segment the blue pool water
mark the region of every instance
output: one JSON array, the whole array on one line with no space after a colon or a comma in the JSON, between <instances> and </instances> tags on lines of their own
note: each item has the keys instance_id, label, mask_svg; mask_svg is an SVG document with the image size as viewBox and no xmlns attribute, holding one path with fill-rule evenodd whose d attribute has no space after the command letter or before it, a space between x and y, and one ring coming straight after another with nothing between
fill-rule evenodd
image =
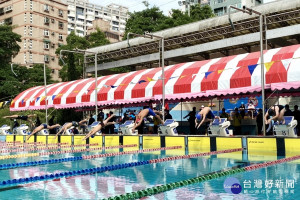
<instances>
[{"instance_id":1,"label":"blue pool water","mask_svg":"<svg viewBox=\"0 0 300 200\"><path fill-rule=\"evenodd\" d=\"M132 167L124 169L89 175L84 175L58 179L49 181L43 181L7 187L0 187L0 199L58 199L62 200L73 199L99 199L111 197L152 187L157 186L192 178L216 171L238 166L279 159L275 156L261 156L258 153L254 156L248 156L246 152L237 152L187 159L177 160ZM233 199L300 199L299 183L300 163L300 159L292 162L280 164L248 172L239 173L234 175L190 185L152 196L143 199L196 199L215 200L222 199L226 200ZM15 179L68 171L126 163L167 157L179 155L188 154L187 152L178 150L168 150L164 151L159 151L110 157L76 161L30 167L0 170L0 181L11 179ZM97 154L123 151L122 149L114 149L112 150L56 155L41 157L21 158L0 160L0 164L15 163L44 160L48 159ZM242 187L242 191L238 194L227 193L224 188L224 182L229 178L236 178ZM267 154L265 152L261 152L261 155ZM132 150L131 148L124 151Z\"/></svg>"}]
</instances>

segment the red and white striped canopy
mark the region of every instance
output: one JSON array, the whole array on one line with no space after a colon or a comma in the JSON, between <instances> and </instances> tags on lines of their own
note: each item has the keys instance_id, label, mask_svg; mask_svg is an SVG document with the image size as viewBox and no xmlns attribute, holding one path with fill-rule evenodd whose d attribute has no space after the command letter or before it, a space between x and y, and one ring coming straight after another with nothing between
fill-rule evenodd
<instances>
[{"instance_id":1,"label":"red and white striped canopy","mask_svg":"<svg viewBox=\"0 0 300 200\"><path fill-rule=\"evenodd\" d=\"M96 88L94 78L52 84L47 86L47 97L45 97L44 86L38 86L28 89L17 96L12 102L10 108L12 111L25 110L44 109L46 99L48 107L61 108L74 108L95 105L95 94L97 89L98 105L124 104L139 103L151 100L157 100L161 98L162 90L161 68L152 68L127 73L104 76L98 78ZM255 52L238 55L208 60L178 64L165 67L165 89L166 99L182 99L201 97L218 96L232 94L243 94L257 92L261 91L261 75L260 52ZM277 89L289 89L289 84L294 88L300 85L300 44L291 46L269 50L264 52L265 83L268 88Z\"/></svg>"}]
</instances>

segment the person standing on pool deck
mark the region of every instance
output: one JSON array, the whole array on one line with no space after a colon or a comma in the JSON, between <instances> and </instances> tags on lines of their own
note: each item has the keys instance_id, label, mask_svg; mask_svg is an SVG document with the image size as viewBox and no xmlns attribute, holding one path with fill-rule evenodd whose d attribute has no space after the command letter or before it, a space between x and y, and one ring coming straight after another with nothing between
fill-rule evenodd
<instances>
[{"instance_id":1,"label":"person standing on pool deck","mask_svg":"<svg viewBox=\"0 0 300 200\"><path fill-rule=\"evenodd\" d=\"M208 107L204 107L196 116L195 122L196 126L194 126L198 129L203 123L209 122L213 122L214 119L217 118L220 120L221 119L217 116L215 116L211 110L212 109ZM200 121L198 125L197 121Z\"/></svg>"},{"instance_id":2,"label":"person standing on pool deck","mask_svg":"<svg viewBox=\"0 0 300 200\"><path fill-rule=\"evenodd\" d=\"M82 140L85 140L93 135L99 131L106 126L113 125L117 122L109 122L109 120L110 120L117 115L113 114L106 119L107 120L102 121L103 119L99 122L99 124L92 129Z\"/></svg>"},{"instance_id":3,"label":"person standing on pool deck","mask_svg":"<svg viewBox=\"0 0 300 200\"><path fill-rule=\"evenodd\" d=\"M283 122L281 123L283 124L285 123L284 118L285 109L284 106L280 105L273 105L275 106L271 106L268 110L265 115L265 122L266 124L270 124L272 120L275 121Z\"/></svg>"},{"instance_id":4,"label":"person standing on pool deck","mask_svg":"<svg viewBox=\"0 0 300 200\"><path fill-rule=\"evenodd\" d=\"M42 124L38 126L34 129L30 135L28 135L27 139L28 141L30 137L36 133L44 129L48 129L50 130L61 126L58 124L57 124L50 126L44 123L45 124Z\"/></svg>"},{"instance_id":5,"label":"person standing on pool deck","mask_svg":"<svg viewBox=\"0 0 300 200\"><path fill-rule=\"evenodd\" d=\"M156 118L160 121L160 124L164 124L163 120L161 119L159 115L162 114L158 111L154 111L150 108L146 108L146 109L141 110L137 116L136 115L136 120L135 125L132 129L133 134L135 130L135 129L141 125L145 117L148 117L146 116L151 115Z\"/></svg>"},{"instance_id":6,"label":"person standing on pool deck","mask_svg":"<svg viewBox=\"0 0 300 200\"><path fill-rule=\"evenodd\" d=\"M62 134L63 135L66 131L66 130L72 127L72 126L77 127L86 123L87 122L89 121L86 119L83 120L79 122L74 121L66 123L56 135L56 138L61 132Z\"/></svg>"},{"instance_id":7,"label":"person standing on pool deck","mask_svg":"<svg viewBox=\"0 0 300 200\"><path fill-rule=\"evenodd\" d=\"M33 121L30 119L35 117L38 115L34 114L31 114L33 115L17 115L5 116L2 118L7 119L18 119L26 121L28 121L32 127L34 126Z\"/></svg>"}]
</instances>

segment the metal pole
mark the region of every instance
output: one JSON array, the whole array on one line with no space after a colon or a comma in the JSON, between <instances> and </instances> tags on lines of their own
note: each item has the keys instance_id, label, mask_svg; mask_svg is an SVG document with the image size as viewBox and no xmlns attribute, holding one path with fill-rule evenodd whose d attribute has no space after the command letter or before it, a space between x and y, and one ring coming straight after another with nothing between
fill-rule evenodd
<instances>
[{"instance_id":1,"label":"metal pole","mask_svg":"<svg viewBox=\"0 0 300 200\"><path fill-rule=\"evenodd\" d=\"M46 65L44 61L44 85L45 99L45 105L46 117L45 115L46 120L46 124L48 124L48 117L47 102L47 88L46 73Z\"/></svg>"},{"instance_id":2,"label":"metal pole","mask_svg":"<svg viewBox=\"0 0 300 200\"><path fill-rule=\"evenodd\" d=\"M190 18L190 3L191 2L187 1L188 7L188 15Z\"/></svg>"},{"instance_id":3,"label":"metal pole","mask_svg":"<svg viewBox=\"0 0 300 200\"><path fill-rule=\"evenodd\" d=\"M165 106L165 80L164 65L164 38L161 38L161 42L162 54L162 63L161 61L162 65L162 105L163 119L161 120L165 121L165 112L164 114Z\"/></svg>"},{"instance_id":4,"label":"metal pole","mask_svg":"<svg viewBox=\"0 0 300 200\"><path fill-rule=\"evenodd\" d=\"M96 52L95 57L95 113L98 118L98 107L97 105L98 101L97 94L98 96L97 81L97 55L98 55Z\"/></svg>"},{"instance_id":5,"label":"metal pole","mask_svg":"<svg viewBox=\"0 0 300 200\"><path fill-rule=\"evenodd\" d=\"M265 82L264 67L264 63L263 46L263 15L261 14L259 15L260 25L260 48L261 66L261 78L262 96L262 109L263 119L265 115ZM265 120L263 120L263 136L266 136L266 132L265 127L266 127Z\"/></svg>"}]
</instances>

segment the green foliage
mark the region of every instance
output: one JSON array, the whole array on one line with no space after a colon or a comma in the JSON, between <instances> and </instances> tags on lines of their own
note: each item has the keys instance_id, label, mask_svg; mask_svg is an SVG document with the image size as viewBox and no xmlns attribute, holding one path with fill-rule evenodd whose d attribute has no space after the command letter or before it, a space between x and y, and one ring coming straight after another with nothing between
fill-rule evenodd
<instances>
[{"instance_id":1,"label":"green foliage","mask_svg":"<svg viewBox=\"0 0 300 200\"><path fill-rule=\"evenodd\" d=\"M19 66L13 65L14 71L17 75L17 77L12 73L10 64L0 64L0 101L5 100L9 100L21 92L29 88L33 87L37 85L44 85L44 72L43 65L35 65L31 68L27 68L23 66ZM51 78L51 74L50 76L51 71L50 69L46 67L46 76L47 84L50 84L54 82Z\"/></svg>"},{"instance_id":2,"label":"green foliage","mask_svg":"<svg viewBox=\"0 0 300 200\"><path fill-rule=\"evenodd\" d=\"M108 44L110 43L108 39L106 37L104 33L97 27L96 32L91 33L88 37L89 46L90 48L95 47L96 47Z\"/></svg>"},{"instance_id":3,"label":"green foliage","mask_svg":"<svg viewBox=\"0 0 300 200\"><path fill-rule=\"evenodd\" d=\"M20 46L16 43L22 41L20 35L13 32L12 31L12 26L5 25L1 25L0 28L0 59L2 63L4 62L8 62L11 58L13 56L17 55L20 49Z\"/></svg>"},{"instance_id":4,"label":"green foliage","mask_svg":"<svg viewBox=\"0 0 300 200\"><path fill-rule=\"evenodd\" d=\"M134 32L132 33L142 34L145 32L153 32L162 30L186 24L205 19L210 18L215 16L212 11L211 6L200 6L199 4L191 6L191 16L189 17L187 13L183 13L177 9L173 9L171 17L164 16L161 11L157 7L149 8L139 12L130 13L130 16L126 24L125 33L123 40L127 39L128 32Z\"/></svg>"},{"instance_id":5,"label":"green foliage","mask_svg":"<svg viewBox=\"0 0 300 200\"><path fill-rule=\"evenodd\" d=\"M104 33L99 30L101 29L97 29L97 32L92 33L87 39L83 37L77 36L74 32L70 32L72 33L68 35L67 39L67 44L60 47L56 50L56 54L58 54L59 55L61 50L73 50L77 49L81 50L85 50L88 48L90 48L103 45L109 43L108 39L106 38ZM65 64L65 66L60 60L60 64L63 65L62 69L60 71L60 77L61 77L63 81L69 81L76 80L82 78L83 68L84 58L83 54L79 53L71 53L63 52L63 57Z\"/></svg>"}]
</instances>

